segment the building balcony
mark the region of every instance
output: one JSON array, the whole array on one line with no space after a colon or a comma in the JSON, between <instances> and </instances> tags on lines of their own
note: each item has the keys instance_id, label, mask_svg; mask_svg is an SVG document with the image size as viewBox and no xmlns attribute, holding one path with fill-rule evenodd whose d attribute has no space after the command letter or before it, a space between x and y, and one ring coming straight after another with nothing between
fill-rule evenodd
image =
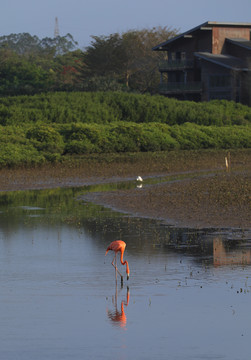
<instances>
[{"instance_id":1,"label":"building balcony","mask_svg":"<svg viewBox=\"0 0 251 360\"><path fill-rule=\"evenodd\" d=\"M159 85L159 92L162 94L170 94L189 93L200 93L202 90L202 82L186 82L188 83L180 82L169 82L167 83L163 83Z\"/></svg>"},{"instance_id":2,"label":"building balcony","mask_svg":"<svg viewBox=\"0 0 251 360\"><path fill-rule=\"evenodd\" d=\"M188 69L190 68L191 70L194 66L194 61L192 60L173 60L171 61L165 60L159 62L159 71L163 72L166 71L179 70Z\"/></svg>"}]
</instances>

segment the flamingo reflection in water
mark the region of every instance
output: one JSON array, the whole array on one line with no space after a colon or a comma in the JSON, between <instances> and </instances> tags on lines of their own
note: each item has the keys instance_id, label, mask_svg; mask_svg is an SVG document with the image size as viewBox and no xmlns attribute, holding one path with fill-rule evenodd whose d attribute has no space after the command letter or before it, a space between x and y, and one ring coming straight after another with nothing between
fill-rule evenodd
<instances>
[{"instance_id":1,"label":"flamingo reflection in water","mask_svg":"<svg viewBox=\"0 0 251 360\"><path fill-rule=\"evenodd\" d=\"M116 283L115 300L115 302L113 297L113 305L115 306L115 310L112 311L107 309L107 315L114 325L117 325L122 328L125 328L126 326L127 319L125 314L124 307L125 306L127 307L129 303L130 296L129 287L127 287L127 291L126 302L125 300L121 300L121 303L120 310L118 309L117 304L117 300L118 296L117 291L117 285Z\"/></svg>"}]
</instances>

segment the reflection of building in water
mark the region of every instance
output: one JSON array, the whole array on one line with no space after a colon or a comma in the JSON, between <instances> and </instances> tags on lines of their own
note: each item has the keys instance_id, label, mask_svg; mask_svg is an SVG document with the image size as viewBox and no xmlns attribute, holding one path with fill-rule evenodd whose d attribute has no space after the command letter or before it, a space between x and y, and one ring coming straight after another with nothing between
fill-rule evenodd
<instances>
[{"instance_id":1,"label":"reflection of building in water","mask_svg":"<svg viewBox=\"0 0 251 360\"><path fill-rule=\"evenodd\" d=\"M127 288L127 295L126 300L127 301L123 300L121 302L120 310L118 310L117 305L117 285L116 287L115 298L115 302L113 301L114 307L115 305L115 310L111 311L112 310L107 310L107 313L109 318L115 326L116 324L122 328L125 328L127 320L124 309L124 306L128 306L130 297L129 288Z\"/></svg>"},{"instance_id":2,"label":"reflection of building in water","mask_svg":"<svg viewBox=\"0 0 251 360\"><path fill-rule=\"evenodd\" d=\"M237 249L239 248L229 249L227 251L222 240L218 238L215 238L213 242L213 250L214 266L231 265L243 265L250 264L251 262L251 249Z\"/></svg>"}]
</instances>

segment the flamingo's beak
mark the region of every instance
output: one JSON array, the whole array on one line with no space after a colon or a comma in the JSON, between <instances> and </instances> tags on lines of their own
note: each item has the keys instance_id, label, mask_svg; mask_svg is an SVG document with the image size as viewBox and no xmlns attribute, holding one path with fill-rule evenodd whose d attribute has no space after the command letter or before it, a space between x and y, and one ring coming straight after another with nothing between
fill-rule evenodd
<instances>
[{"instance_id":1,"label":"flamingo's beak","mask_svg":"<svg viewBox=\"0 0 251 360\"><path fill-rule=\"evenodd\" d=\"M127 274L127 280L129 280L129 274Z\"/></svg>"}]
</instances>

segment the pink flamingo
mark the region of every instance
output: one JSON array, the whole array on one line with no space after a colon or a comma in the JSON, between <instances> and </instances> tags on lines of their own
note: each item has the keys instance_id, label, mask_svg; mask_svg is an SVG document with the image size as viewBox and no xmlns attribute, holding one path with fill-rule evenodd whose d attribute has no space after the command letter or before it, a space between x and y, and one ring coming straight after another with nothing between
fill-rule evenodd
<instances>
[{"instance_id":1,"label":"pink flamingo","mask_svg":"<svg viewBox=\"0 0 251 360\"><path fill-rule=\"evenodd\" d=\"M130 274L128 262L127 261L123 261L123 257L126 245L127 244L123 241L121 240L118 240L111 242L106 251L105 255L107 254L109 250L111 250L115 252L115 255L112 261L112 263L117 273L117 270L121 277L121 282L123 278L117 267L116 258L117 253L120 252L120 260L122 265L126 265L127 281L129 278L129 274ZM115 261L115 266L114 263L114 259Z\"/></svg>"}]
</instances>

